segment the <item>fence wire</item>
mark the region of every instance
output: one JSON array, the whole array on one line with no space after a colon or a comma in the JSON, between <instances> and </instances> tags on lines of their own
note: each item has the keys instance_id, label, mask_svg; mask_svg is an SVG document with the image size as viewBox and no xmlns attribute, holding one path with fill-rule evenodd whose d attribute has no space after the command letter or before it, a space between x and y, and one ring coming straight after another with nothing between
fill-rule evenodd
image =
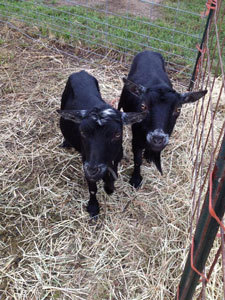
<instances>
[{"instance_id":1,"label":"fence wire","mask_svg":"<svg viewBox=\"0 0 225 300\"><path fill-rule=\"evenodd\" d=\"M193 141L191 157L193 158L192 187L192 214L190 228L190 236L191 246L193 246L193 237L201 226L200 215L204 208L204 199L206 202L206 192L211 197L213 188L212 179L216 172L215 165L218 153L222 151L224 146L223 140L225 132L225 87L224 64L224 46L225 42L224 25L225 6L223 1L215 1L212 3L213 15L207 33L205 42L201 51L201 55L197 65L196 88L201 89L203 88L208 90L207 96L200 104L200 101L196 107L193 120ZM202 287L197 292L198 296L194 299L207 299L207 284L210 280L212 273L216 271L217 281L217 285L221 287L219 295L214 292L214 299L225 299L225 266L224 225L217 216L212 213L209 204L209 212L216 220L219 224L220 230L214 243L215 247L218 251L211 251L206 265L202 273L197 270L193 271L198 273L202 279ZM186 299L185 292L176 298L180 299ZM224 212L225 202L225 195L221 195L223 198L222 208ZM218 179L222 185L225 179L222 177ZM215 128L215 121L219 124L219 128ZM190 256L194 254L190 250ZM192 257L190 260L197 259ZM211 199L212 203L215 199ZM197 228L194 227L197 223Z\"/></svg>"},{"instance_id":2,"label":"fence wire","mask_svg":"<svg viewBox=\"0 0 225 300\"><path fill-rule=\"evenodd\" d=\"M125 66L129 64L134 55L146 48L161 52L169 64L169 69L182 75L186 78L190 78L198 51L195 44L200 44L207 17L208 10L200 10L193 7L184 9L184 1L166 1L167 5L160 1L150 1L146 0L136 1L83 0L78 1L66 0L62 1L54 0L17 1L7 0L0 4L0 18L2 22L12 22L16 28L23 32L23 28L18 22L31 26L28 35L36 37L46 37L54 41L62 40L66 47L59 46L57 50L73 57L78 57L91 63L96 62L100 65L102 60L106 59L113 63L119 62ZM195 89L208 88L207 97L197 105L193 118L193 142L191 156L193 161L192 184L192 213L190 225L190 242L194 234L195 226L199 218L201 209L218 152L221 144L225 129L224 115L225 111L225 105L224 48L225 40L223 27L225 10L224 2L220 1L215 2L215 9L197 67ZM220 232L215 242L218 250L211 254L209 261L205 268L203 275L209 280L216 266L219 266L218 280L221 284L221 297L216 299L225 299L225 255L224 230L220 225ZM202 280L201 289L197 289L198 299L207 299L207 280ZM214 128L214 119L221 119L220 128ZM164 22L163 15L167 15L168 22ZM199 2L203 8L206 0ZM193 29L191 25L194 20L196 25ZM188 26L181 26L185 21Z\"/></svg>"},{"instance_id":3,"label":"fence wire","mask_svg":"<svg viewBox=\"0 0 225 300\"><path fill-rule=\"evenodd\" d=\"M82 51L83 55L94 56L100 60L104 58L106 54L108 59L121 61L125 64L128 64L136 53L146 48L161 52L169 63L169 68L174 72L179 73L183 76L189 78L194 65L197 52L196 44L200 43L207 17L201 12L200 7L204 8L205 0L200 0L197 8L180 0L174 1L170 0L165 3L161 1L135 0L112 1L108 0L83 0L78 1L72 0L31 0L23 0L19 1L13 0L5 0L0 6L0 18L22 22L31 26L35 29L35 33L42 37L47 36L52 39L64 39L66 44L76 48L76 51ZM194 22L195 26L191 26Z\"/></svg>"}]
</instances>

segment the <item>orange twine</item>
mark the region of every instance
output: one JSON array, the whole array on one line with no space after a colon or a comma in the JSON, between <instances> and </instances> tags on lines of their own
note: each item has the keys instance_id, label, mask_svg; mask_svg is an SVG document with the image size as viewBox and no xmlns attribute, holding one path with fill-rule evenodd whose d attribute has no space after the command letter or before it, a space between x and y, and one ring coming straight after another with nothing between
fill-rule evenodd
<instances>
[{"instance_id":1,"label":"orange twine","mask_svg":"<svg viewBox=\"0 0 225 300\"><path fill-rule=\"evenodd\" d=\"M194 271L208 282L208 280L203 273L202 273L195 268L193 261L194 244L194 238L192 237L191 252L191 267Z\"/></svg>"},{"instance_id":2,"label":"orange twine","mask_svg":"<svg viewBox=\"0 0 225 300\"><path fill-rule=\"evenodd\" d=\"M212 206L212 184L213 186L212 182L213 172L211 172L210 175L209 190L209 212L212 217L215 218L218 223L223 229L225 232L225 227L221 220L219 218L216 214Z\"/></svg>"}]
</instances>

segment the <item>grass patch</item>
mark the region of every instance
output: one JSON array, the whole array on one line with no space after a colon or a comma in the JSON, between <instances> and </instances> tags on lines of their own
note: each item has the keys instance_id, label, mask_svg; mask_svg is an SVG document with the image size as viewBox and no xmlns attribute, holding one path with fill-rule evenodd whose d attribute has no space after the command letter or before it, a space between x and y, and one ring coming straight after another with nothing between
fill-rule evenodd
<instances>
[{"instance_id":1,"label":"grass patch","mask_svg":"<svg viewBox=\"0 0 225 300\"><path fill-rule=\"evenodd\" d=\"M121 53L128 53L133 54L147 48L162 52L164 56L177 64L186 65L193 65L196 54L196 50L195 45L201 36L203 20L197 16L163 7L158 7L160 17L153 21L145 17L140 17L129 15L123 16L107 15L96 10L89 8L78 6L61 5L56 1L47 4L42 1L25 1L8 0L0 4L0 11L2 16L17 19L38 27L41 34L45 36L52 35L57 39L62 38L67 42L71 42L75 44L79 41L84 46L90 47L94 50L100 48L111 49ZM179 9L188 10L192 10L193 0L189 3L181 3ZM195 6L198 13L203 10L205 1L201 0ZM167 0L166 5L172 7L178 4Z\"/></svg>"},{"instance_id":2,"label":"grass patch","mask_svg":"<svg viewBox=\"0 0 225 300\"><path fill-rule=\"evenodd\" d=\"M145 49L150 49L161 52L167 61L172 64L174 69L179 71L185 69L184 74L189 77L193 69L197 55L197 51L196 44L200 44L206 21L206 18L201 18L200 13L205 11L205 0L198 1L198 4L195 0L178 2L171 0L164 1L165 6L156 7L159 16L154 21L148 18L131 15L116 15L103 13L96 9L80 6L62 5L62 3L56 0L52 1L45 1L41 0L33 1L29 1L5 0L0 6L0 13L3 17L22 21L38 30L38 34L59 40L63 40L67 44L82 48L86 47L92 51L100 53L113 52L119 60L125 55L131 58L136 53ZM225 24L223 24L223 29L225 33Z\"/></svg>"}]
</instances>

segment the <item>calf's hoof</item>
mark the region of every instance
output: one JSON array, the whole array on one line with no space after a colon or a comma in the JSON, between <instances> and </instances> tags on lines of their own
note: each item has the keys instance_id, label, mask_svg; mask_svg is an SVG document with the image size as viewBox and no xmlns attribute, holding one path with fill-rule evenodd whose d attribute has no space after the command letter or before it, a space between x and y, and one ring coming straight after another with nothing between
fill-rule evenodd
<instances>
[{"instance_id":1,"label":"calf's hoof","mask_svg":"<svg viewBox=\"0 0 225 300\"><path fill-rule=\"evenodd\" d=\"M142 176L132 176L129 182L131 185L137 189L141 186L142 182Z\"/></svg>"},{"instance_id":2,"label":"calf's hoof","mask_svg":"<svg viewBox=\"0 0 225 300\"><path fill-rule=\"evenodd\" d=\"M89 214L91 218L96 218L98 216L100 209L99 210L99 205L97 204L88 204L86 208L86 209Z\"/></svg>"}]
</instances>

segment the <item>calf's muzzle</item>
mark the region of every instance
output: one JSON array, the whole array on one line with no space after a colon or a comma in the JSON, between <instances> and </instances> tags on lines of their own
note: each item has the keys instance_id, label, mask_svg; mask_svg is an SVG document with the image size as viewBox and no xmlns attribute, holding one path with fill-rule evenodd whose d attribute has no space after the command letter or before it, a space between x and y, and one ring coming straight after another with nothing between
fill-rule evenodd
<instances>
[{"instance_id":1,"label":"calf's muzzle","mask_svg":"<svg viewBox=\"0 0 225 300\"><path fill-rule=\"evenodd\" d=\"M165 148L169 141L169 135L165 133L164 132L162 129L155 129L154 131L148 132L146 138L151 150L154 151L158 152L163 150Z\"/></svg>"},{"instance_id":2,"label":"calf's muzzle","mask_svg":"<svg viewBox=\"0 0 225 300\"><path fill-rule=\"evenodd\" d=\"M104 164L95 164L95 165L88 163L90 162L85 162L84 165L84 169L85 175L88 180L95 181L102 179L107 169L107 166Z\"/></svg>"}]
</instances>

